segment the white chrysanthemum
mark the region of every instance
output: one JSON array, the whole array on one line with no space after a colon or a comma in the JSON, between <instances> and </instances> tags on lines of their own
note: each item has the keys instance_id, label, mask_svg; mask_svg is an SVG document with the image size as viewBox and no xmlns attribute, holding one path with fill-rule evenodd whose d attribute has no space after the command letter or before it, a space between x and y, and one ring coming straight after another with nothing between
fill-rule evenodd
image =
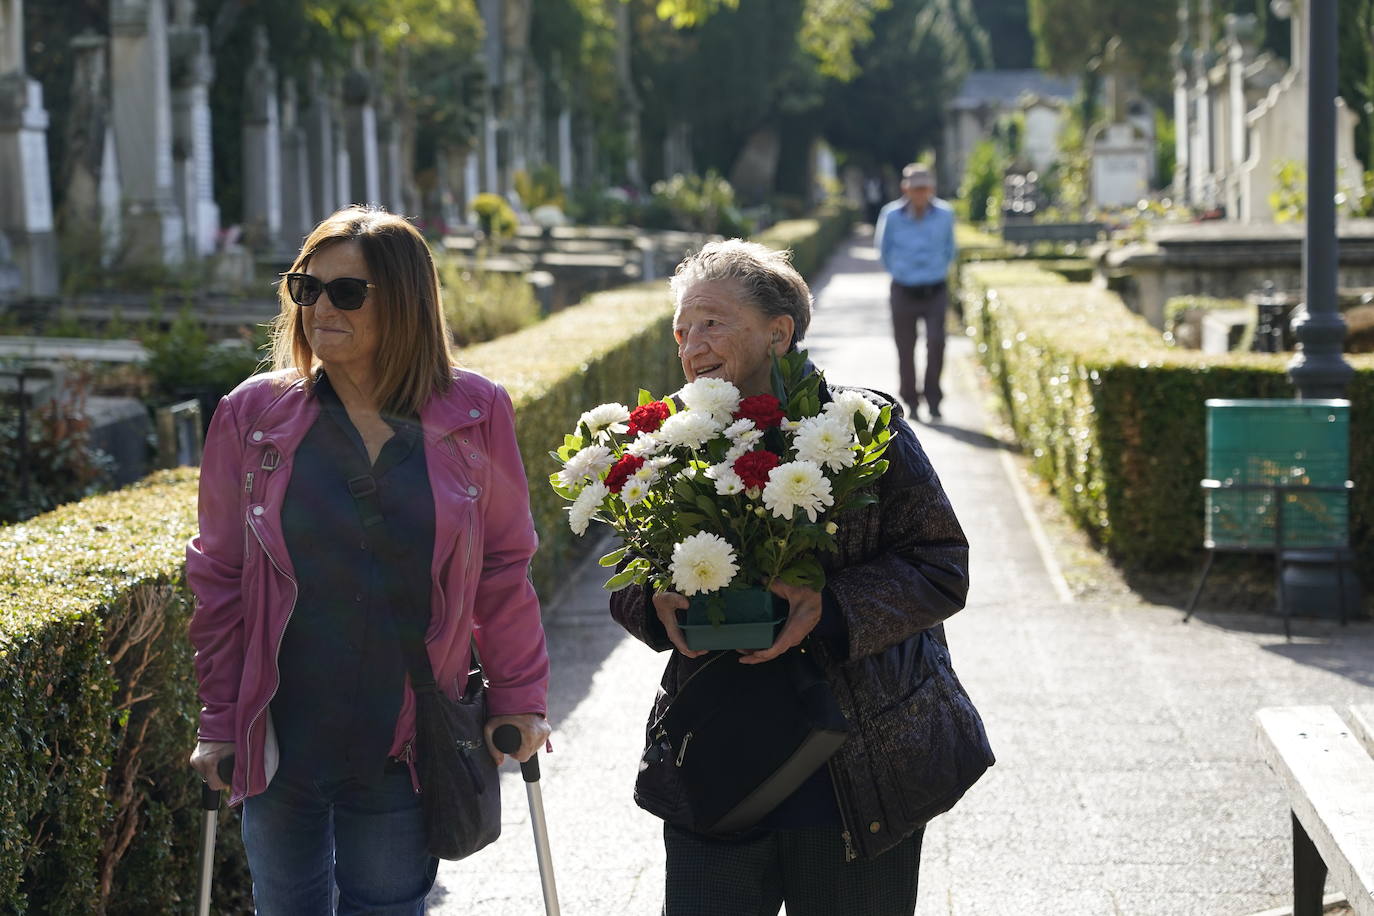
<instances>
[{"instance_id":1,"label":"white chrysanthemum","mask_svg":"<svg viewBox=\"0 0 1374 916\"><path fill-rule=\"evenodd\" d=\"M569 508L569 524L572 531L577 535L581 535L585 533L592 517L599 509L603 501L609 493L608 488L599 480L583 488Z\"/></svg>"},{"instance_id":2,"label":"white chrysanthemum","mask_svg":"<svg viewBox=\"0 0 1374 916\"><path fill-rule=\"evenodd\" d=\"M802 421L793 442L797 458L836 470L852 466L855 461L853 424L842 418L823 414Z\"/></svg>"},{"instance_id":3,"label":"white chrysanthemum","mask_svg":"<svg viewBox=\"0 0 1374 916\"><path fill-rule=\"evenodd\" d=\"M651 482L637 473L626 480L620 491L619 495L626 507L631 507L642 502L650 492Z\"/></svg>"},{"instance_id":4,"label":"white chrysanthemum","mask_svg":"<svg viewBox=\"0 0 1374 916\"><path fill-rule=\"evenodd\" d=\"M662 450L667 444L655 434L641 432L625 449L626 453L642 458L648 458Z\"/></svg>"},{"instance_id":5,"label":"white chrysanthemum","mask_svg":"<svg viewBox=\"0 0 1374 916\"><path fill-rule=\"evenodd\" d=\"M723 433L729 439L734 440L743 434L752 431L756 431L756 426L753 420L745 417L735 421L726 427Z\"/></svg>"},{"instance_id":6,"label":"white chrysanthemum","mask_svg":"<svg viewBox=\"0 0 1374 916\"><path fill-rule=\"evenodd\" d=\"M652 470L655 474L655 481L657 478L657 472L661 472L665 468L673 464L676 459L671 456L661 456L648 459L638 473L643 473L647 470Z\"/></svg>"},{"instance_id":7,"label":"white chrysanthemum","mask_svg":"<svg viewBox=\"0 0 1374 916\"><path fill-rule=\"evenodd\" d=\"M734 495L744 491L744 482L732 468L733 460L727 458L726 462L709 467L706 472L706 476L715 482L715 488L718 495Z\"/></svg>"},{"instance_id":8,"label":"white chrysanthemum","mask_svg":"<svg viewBox=\"0 0 1374 916\"><path fill-rule=\"evenodd\" d=\"M738 409L741 399L740 392L735 385L723 379L707 377L696 380L683 387L678 395L689 412L702 412L713 416L721 426L729 423L734 412Z\"/></svg>"},{"instance_id":9,"label":"white chrysanthemum","mask_svg":"<svg viewBox=\"0 0 1374 916\"><path fill-rule=\"evenodd\" d=\"M628 429L626 424L630 415L629 409L623 405L616 403L604 403L582 414L579 419L579 425L586 424L590 430L592 436L601 439L606 432L625 433Z\"/></svg>"},{"instance_id":10,"label":"white chrysanthemum","mask_svg":"<svg viewBox=\"0 0 1374 916\"><path fill-rule=\"evenodd\" d=\"M877 421L880 413L880 407L859 392L850 390L839 393L831 402L825 405L822 413L842 420L852 427L854 414L858 413L862 415L870 427Z\"/></svg>"},{"instance_id":11,"label":"white chrysanthemum","mask_svg":"<svg viewBox=\"0 0 1374 916\"><path fill-rule=\"evenodd\" d=\"M683 595L712 592L727 586L734 577L738 569L734 550L726 540L717 535L700 531L674 546L670 566L674 587Z\"/></svg>"},{"instance_id":12,"label":"white chrysanthemum","mask_svg":"<svg viewBox=\"0 0 1374 916\"><path fill-rule=\"evenodd\" d=\"M564 467L559 473L559 481L562 486L575 487L585 480L598 480L615 462L616 458L607 446L595 444L583 448L569 458Z\"/></svg>"},{"instance_id":13,"label":"white chrysanthemum","mask_svg":"<svg viewBox=\"0 0 1374 916\"><path fill-rule=\"evenodd\" d=\"M676 413L667 419L657 432L657 436L670 447L698 448L716 435L722 429L722 424L716 421L710 413L687 410Z\"/></svg>"},{"instance_id":14,"label":"white chrysanthemum","mask_svg":"<svg viewBox=\"0 0 1374 916\"><path fill-rule=\"evenodd\" d=\"M820 467L811 461L799 460L779 465L770 472L768 481L761 494L765 504L774 515L784 519L790 519L797 508L804 510L811 521L817 521L817 512L834 504L830 481L826 479Z\"/></svg>"},{"instance_id":15,"label":"white chrysanthemum","mask_svg":"<svg viewBox=\"0 0 1374 916\"><path fill-rule=\"evenodd\" d=\"M801 421L792 419L784 416L780 423L780 429L787 432L794 432L800 425Z\"/></svg>"}]
</instances>

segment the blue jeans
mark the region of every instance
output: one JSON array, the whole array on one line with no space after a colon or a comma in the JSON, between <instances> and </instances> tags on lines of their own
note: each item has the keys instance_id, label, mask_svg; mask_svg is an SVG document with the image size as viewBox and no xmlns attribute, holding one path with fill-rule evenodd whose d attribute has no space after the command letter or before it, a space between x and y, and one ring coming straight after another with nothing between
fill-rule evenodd
<instances>
[{"instance_id":1,"label":"blue jeans","mask_svg":"<svg viewBox=\"0 0 1374 916\"><path fill-rule=\"evenodd\" d=\"M242 818L243 838L252 877L257 916L334 916L334 886L338 886L338 916L366 913L375 916L420 916L437 872L438 860L426 852L422 810L406 768L389 766L381 782L364 786L353 780L321 781L287 777L278 772L264 793L245 799Z\"/></svg>"}]
</instances>

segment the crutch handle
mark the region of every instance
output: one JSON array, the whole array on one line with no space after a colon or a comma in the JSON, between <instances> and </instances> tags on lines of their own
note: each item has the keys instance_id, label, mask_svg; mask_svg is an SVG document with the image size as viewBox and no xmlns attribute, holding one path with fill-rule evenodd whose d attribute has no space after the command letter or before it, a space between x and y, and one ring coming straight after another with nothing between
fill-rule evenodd
<instances>
[{"instance_id":1,"label":"crutch handle","mask_svg":"<svg viewBox=\"0 0 1374 916\"><path fill-rule=\"evenodd\" d=\"M503 724L495 729L492 736L493 743L498 750L506 754L512 754L520 749L522 742L522 737L518 728L511 724ZM522 775L525 782L530 783L538 782L540 778L540 771L537 753L527 761L521 764Z\"/></svg>"},{"instance_id":2,"label":"crutch handle","mask_svg":"<svg viewBox=\"0 0 1374 916\"><path fill-rule=\"evenodd\" d=\"M202 781L201 796L202 809L206 811L217 811L220 806L221 791L209 788L208 782ZM222 781L227 784L231 783L234 769L234 755L230 755L220 759L217 764L216 769L217 774Z\"/></svg>"}]
</instances>

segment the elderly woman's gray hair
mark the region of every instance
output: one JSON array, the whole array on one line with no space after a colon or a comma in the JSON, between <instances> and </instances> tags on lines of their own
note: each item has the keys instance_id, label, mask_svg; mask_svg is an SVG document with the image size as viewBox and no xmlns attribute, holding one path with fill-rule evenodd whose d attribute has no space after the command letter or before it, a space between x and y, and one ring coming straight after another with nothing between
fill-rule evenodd
<instances>
[{"instance_id":1,"label":"elderly woman's gray hair","mask_svg":"<svg viewBox=\"0 0 1374 916\"><path fill-rule=\"evenodd\" d=\"M809 325L812 307L812 298L808 285L791 263L790 252L776 250L755 242L733 239L711 242L681 262L670 280L670 287L675 297L680 297L685 289L701 281L735 280L740 283L749 302L767 316L788 315L794 320L792 347L802 340Z\"/></svg>"}]
</instances>

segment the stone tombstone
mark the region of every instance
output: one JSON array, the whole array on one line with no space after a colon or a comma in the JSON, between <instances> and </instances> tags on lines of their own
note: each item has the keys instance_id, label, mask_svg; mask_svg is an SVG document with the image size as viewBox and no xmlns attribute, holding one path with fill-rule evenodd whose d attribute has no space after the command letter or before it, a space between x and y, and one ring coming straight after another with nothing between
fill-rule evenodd
<instances>
[{"instance_id":1,"label":"stone tombstone","mask_svg":"<svg viewBox=\"0 0 1374 916\"><path fill-rule=\"evenodd\" d=\"M213 158L209 93L214 77L214 63L209 48L209 30L204 26L195 25L195 0L177 0L177 23L170 36L173 121L173 155L176 195L186 226L187 250L190 255L205 257L215 254L220 227L220 211L213 192Z\"/></svg>"},{"instance_id":2,"label":"stone tombstone","mask_svg":"<svg viewBox=\"0 0 1374 916\"><path fill-rule=\"evenodd\" d=\"M92 32L87 32L72 39L73 75L65 133L66 161L61 183L65 190L58 222L69 243L85 257L98 257L102 266L110 266L117 257L121 246L121 193L113 127L110 121L110 99L107 37Z\"/></svg>"},{"instance_id":3,"label":"stone tombstone","mask_svg":"<svg viewBox=\"0 0 1374 916\"><path fill-rule=\"evenodd\" d=\"M1065 116L1064 105L1055 100L1033 95L1023 101L1022 109L1025 121L1025 127L1022 145L1026 157L1034 169L1043 174L1054 162L1058 154L1058 142Z\"/></svg>"},{"instance_id":4,"label":"stone tombstone","mask_svg":"<svg viewBox=\"0 0 1374 916\"><path fill-rule=\"evenodd\" d=\"M321 220L336 208L340 200L336 172L338 164L334 145L335 133L333 104L321 62L313 59L309 65L306 85L307 103L301 115L301 119L307 145L308 173L310 202L313 206L312 219Z\"/></svg>"},{"instance_id":5,"label":"stone tombstone","mask_svg":"<svg viewBox=\"0 0 1374 916\"><path fill-rule=\"evenodd\" d=\"M377 111L378 119L378 177L379 193L378 202L392 213L405 213L404 190L405 179L402 150L402 127L398 108L389 92L380 92L378 99Z\"/></svg>"},{"instance_id":6,"label":"stone tombstone","mask_svg":"<svg viewBox=\"0 0 1374 916\"><path fill-rule=\"evenodd\" d=\"M243 151L244 231L246 244L255 251L274 252L281 247L282 213L281 149L279 110L276 73L268 58L269 43L266 29L259 25L254 33L254 58L246 73L243 115Z\"/></svg>"},{"instance_id":7,"label":"stone tombstone","mask_svg":"<svg viewBox=\"0 0 1374 916\"><path fill-rule=\"evenodd\" d=\"M123 202L124 259L131 263L173 265L183 261L185 234L182 215L174 196L174 174L172 156L172 115L167 18L164 0L112 0L110 55L113 122Z\"/></svg>"},{"instance_id":8,"label":"stone tombstone","mask_svg":"<svg viewBox=\"0 0 1374 916\"><path fill-rule=\"evenodd\" d=\"M354 44L352 65L343 82L346 147L349 155L348 196L353 203L380 204L379 172L376 113L374 103L376 91L372 75L368 71L361 44Z\"/></svg>"},{"instance_id":9,"label":"stone tombstone","mask_svg":"<svg viewBox=\"0 0 1374 916\"><path fill-rule=\"evenodd\" d=\"M48 114L44 108L41 84L26 75L23 40L23 8L21 0L0 0L0 177L0 234L5 235L12 252L8 259L18 271L20 282L18 292L26 296L49 297L58 294L57 251L47 153Z\"/></svg>"},{"instance_id":10,"label":"stone tombstone","mask_svg":"<svg viewBox=\"0 0 1374 916\"><path fill-rule=\"evenodd\" d=\"M287 247L298 246L315 226L317 209L312 203L311 192L309 151L304 129L300 125L298 114L298 95L295 81L290 79L285 82L281 110L282 222L282 231Z\"/></svg>"},{"instance_id":11,"label":"stone tombstone","mask_svg":"<svg viewBox=\"0 0 1374 916\"><path fill-rule=\"evenodd\" d=\"M1096 206L1105 207L1133 206L1148 194L1152 148L1147 139L1137 126L1128 122L1120 122L1097 128L1090 142L1092 200Z\"/></svg>"},{"instance_id":12,"label":"stone tombstone","mask_svg":"<svg viewBox=\"0 0 1374 916\"><path fill-rule=\"evenodd\" d=\"M336 209L359 203L352 195L351 186L351 158L348 147L346 117L343 104L343 79L340 75L331 82L331 99L334 140L335 164L334 172Z\"/></svg>"}]
</instances>

